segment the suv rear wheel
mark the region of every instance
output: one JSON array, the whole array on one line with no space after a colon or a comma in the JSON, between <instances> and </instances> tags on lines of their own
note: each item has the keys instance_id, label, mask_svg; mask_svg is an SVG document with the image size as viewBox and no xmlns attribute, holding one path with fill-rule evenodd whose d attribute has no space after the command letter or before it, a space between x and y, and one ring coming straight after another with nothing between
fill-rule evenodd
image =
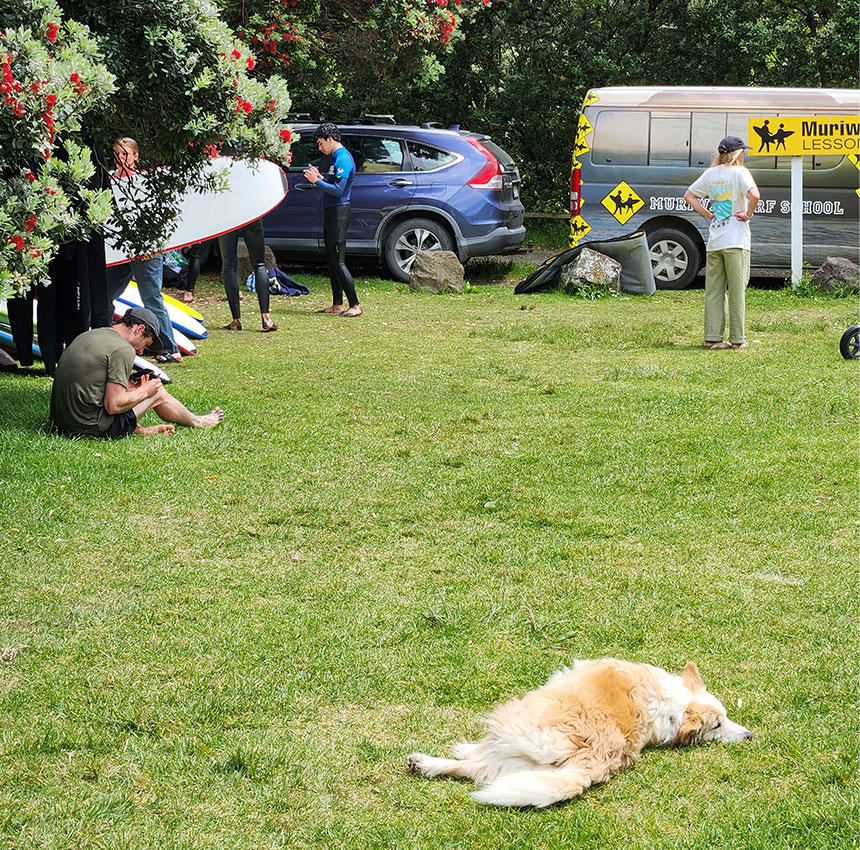
<instances>
[{"instance_id":1,"label":"suv rear wheel","mask_svg":"<svg viewBox=\"0 0 860 850\"><path fill-rule=\"evenodd\" d=\"M452 251L454 242L444 227L435 221L428 219L418 218L406 220L395 226L388 236L385 244L384 253L385 262L391 274L399 281L408 282L412 266L418 252L424 250L437 250Z\"/></svg>"},{"instance_id":2,"label":"suv rear wheel","mask_svg":"<svg viewBox=\"0 0 860 850\"><path fill-rule=\"evenodd\" d=\"M669 228L659 228L647 234L653 273L657 289L675 290L688 288L697 276L701 261L700 251L694 240L682 231Z\"/></svg>"}]
</instances>

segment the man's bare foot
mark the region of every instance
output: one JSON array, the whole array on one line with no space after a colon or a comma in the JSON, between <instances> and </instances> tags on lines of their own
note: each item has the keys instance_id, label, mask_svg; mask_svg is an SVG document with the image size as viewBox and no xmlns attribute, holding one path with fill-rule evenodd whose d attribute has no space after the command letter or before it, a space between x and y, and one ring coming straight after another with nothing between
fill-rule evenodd
<instances>
[{"instance_id":1,"label":"man's bare foot","mask_svg":"<svg viewBox=\"0 0 860 850\"><path fill-rule=\"evenodd\" d=\"M343 313L344 309L343 305L337 305L333 304L331 306L317 311L318 313L329 314L338 314Z\"/></svg>"},{"instance_id":2,"label":"man's bare foot","mask_svg":"<svg viewBox=\"0 0 860 850\"><path fill-rule=\"evenodd\" d=\"M220 407L216 407L206 414L201 416L196 416L192 427L203 428L212 428L221 423L224 413Z\"/></svg>"},{"instance_id":3,"label":"man's bare foot","mask_svg":"<svg viewBox=\"0 0 860 850\"><path fill-rule=\"evenodd\" d=\"M193 303L194 297L191 292L185 291L183 297L183 303L188 304Z\"/></svg>"},{"instance_id":4,"label":"man's bare foot","mask_svg":"<svg viewBox=\"0 0 860 850\"><path fill-rule=\"evenodd\" d=\"M341 317L357 317L363 314L363 311L360 305L354 305L341 313Z\"/></svg>"},{"instance_id":5,"label":"man's bare foot","mask_svg":"<svg viewBox=\"0 0 860 850\"><path fill-rule=\"evenodd\" d=\"M134 433L143 436L166 435L172 435L175 431L175 426L171 423L160 423L160 424L148 426L142 426L138 425Z\"/></svg>"}]
</instances>

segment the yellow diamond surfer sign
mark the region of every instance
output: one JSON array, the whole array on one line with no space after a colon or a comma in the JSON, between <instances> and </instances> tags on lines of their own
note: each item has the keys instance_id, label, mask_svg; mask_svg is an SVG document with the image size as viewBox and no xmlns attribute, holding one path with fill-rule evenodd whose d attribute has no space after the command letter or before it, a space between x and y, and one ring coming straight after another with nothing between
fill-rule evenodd
<instances>
[{"instance_id":1,"label":"yellow diamond surfer sign","mask_svg":"<svg viewBox=\"0 0 860 850\"><path fill-rule=\"evenodd\" d=\"M602 204L616 219L621 225L625 224L645 203L626 182L622 181L602 199Z\"/></svg>"},{"instance_id":2,"label":"yellow diamond surfer sign","mask_svg":"<svg viewBox=\"0 0 860 850\"><path fill-rule=\"evenodd\" d=\"M575 247L577 243L593 228L579 215L571 220L570 227L570 247Z\"/></svg>"}]
</instances>

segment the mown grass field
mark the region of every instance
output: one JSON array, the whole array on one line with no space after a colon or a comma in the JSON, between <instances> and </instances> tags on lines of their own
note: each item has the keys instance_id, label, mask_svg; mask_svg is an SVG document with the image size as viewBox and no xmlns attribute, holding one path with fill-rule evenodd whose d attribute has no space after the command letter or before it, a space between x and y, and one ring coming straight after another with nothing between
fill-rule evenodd
<instances>
[{"instance_id":1,"label":"mown grass field","mask_svg":"<svg viewBox=\"0 0 860 850\"><path fill-rule=\"evenodd\" d=\"M216 283L202 283L200 307L212 332L197 358L171 370L175 394L196 410L225 407L222 428L108 443L63 440L45 432L50 386L39 374L0 375L0 479L4 487L0 535L0 668L0 846L11 848L621 848L843 848L857 846L858 366L838 357L838 336L857 319L856 301L794 298L781 291L749 291L747 351L702 351L702 290L591 302L551 294L516 297L508 286L482 287L464 296L415 295L386 281L358 279L365 317L350 321L313 314L326 300L327 283L317 276L310 297L274 300L275 334L219 331L229 317ZM757 737L748 745L648 751L633 769L569 804L542 811L481 808L468 799L469 785L409 777L405 759L414 749L438 754L481 732L481 718L494 704L536 686L571 658L606 654L680 670L692 658L712 690ZM245 328L256 329L254 298L244 296Z\"/></svg>"}]
</instances>

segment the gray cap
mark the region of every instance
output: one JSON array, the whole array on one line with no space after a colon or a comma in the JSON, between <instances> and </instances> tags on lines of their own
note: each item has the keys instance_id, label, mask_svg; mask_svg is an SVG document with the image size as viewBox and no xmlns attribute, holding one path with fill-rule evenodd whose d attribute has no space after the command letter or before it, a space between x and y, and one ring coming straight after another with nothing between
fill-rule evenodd
<instances>
[{"instance_id":1,"label":"gray cap","mask_svg":"<svg viewBox=\"0 0 860 850\"><path fill-rule=\"evenodd\" d=\"M729 153L741 149L751 149L739 137L733 136L727 136L718 144L718 152L721 154Z\"/></svg>"},{"instance_id":2,"label":"gray cap","mask_svg":"<svg viewBox=\"0 0 860 850\"><path fill-rule=\"evenodd\" d=\"M154 313L145 307L139 306L133 306L128 309L124 315L124 320L129 318L146 326L151 331L154 338L153 344L148 347L147 351L154 350L159 352L161 348L160 333L160 324L158 319Z\"/></svg>"}]
</instances>

